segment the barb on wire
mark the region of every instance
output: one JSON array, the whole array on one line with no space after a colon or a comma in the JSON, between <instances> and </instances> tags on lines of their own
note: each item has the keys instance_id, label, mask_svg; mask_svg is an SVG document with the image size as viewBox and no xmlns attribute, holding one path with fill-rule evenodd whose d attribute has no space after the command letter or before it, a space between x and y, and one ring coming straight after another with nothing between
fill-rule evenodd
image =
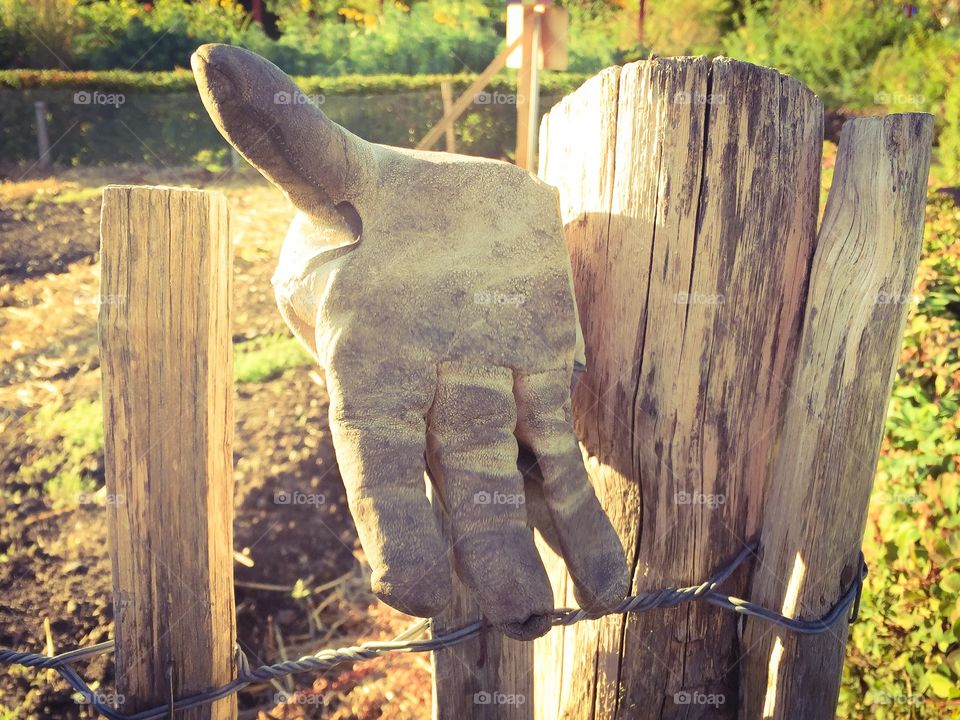
<instances>
[{"instance_id":1,"label":"barb on wire","mask_svg":"<svg viewBox=\"0 0 960 720\"><path fill-rule=\"evenodd\" d=\"M846 614L848 622L855 622L858 613L860 596L867 569L862 553L859 558L860 570L851 585L829 612L818 621L789 618L777 612L742 599L724 594L719 588L759 547L755 542L744 546L735 558L701 585L682 588L673 587L641 593L627 598L608 613L591 613L578 609L557 609L552 612L552 626L565 626L607 615L674 607L686 602L702 601L744 616L758 618L799 634L816 634L825 632ZM238 649L237 661L238 678L222 687L176 700L176 709L183 710L208 704L238 692L250 684L277 679L298 673L323 671L342 663L369 660L392 653L435 651L469 640L479 634L482 623L477 621L451 631L427 638L418 637L430 626L428 621L420 620L391 641L369 642L347 648L325 649L301 658L251 669L245 655ZM107 704L93 691L72 666L77 661L111 652L115 642L108 641L89 647L49 656L0 648L0 664L56 670L89 705L109 720L157 720L169 715L169 703L130 715L121 713Z\"/></svg>"}]
</instances>

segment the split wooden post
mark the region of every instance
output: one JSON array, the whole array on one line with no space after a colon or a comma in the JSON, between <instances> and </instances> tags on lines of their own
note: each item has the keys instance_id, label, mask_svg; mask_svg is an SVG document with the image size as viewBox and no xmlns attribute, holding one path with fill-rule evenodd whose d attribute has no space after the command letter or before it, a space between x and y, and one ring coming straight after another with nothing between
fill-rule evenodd
<instances>
[{"instance_id":1,"label":"split wooden post","mask_svg":"<svg viewBox=\"0 0 960 720\"><path fill-rule=\"evenodd\" d=\"M605 70L551 110L541 125L540 176L559 189L589 365L574 397L574 417L592 481L626 548L634 593L701 581L729 561L744 544L762 536L763 557L738 572L723 586L726 591L811 620L821 617L853 581L894 363L919 245L931 133L930 118L916 115L857 121L845 129L831 205L817 236L823 108L809 89L773 71L725 59L661 59ZM534 704L536 718L832 718L846 633L802 640L755 620L741 641L736 615L704 604L684 606L557 629L536 643ZM569 580L561 561L542 543L559 607L574 603Z\"/></svg>"},{"instance_id":2,"label":"split wooden post","mask_svg":"<svg viewBox=\"0 0 960 720\"><path fill-rule=\"evenodd\" d=\"M235 677L235 624L232 546L232 440L231 249L225 197L200 191L147 187L107 187L104 192L101 226L102 291L99 321L105 428L105 471L109 495L108 522L114 589L117 688L125 714L167 702L171 689L178 698L224 685ZM176 720L235 720L237 700L232 696L214 704L175 713Z\"/></svg>"},{"instance_id":3,"label":"split wooden post","mask_svg":"<svg viewBox=\"0 0 960 720\"><path fill-rule=\"evenodd\" d=\"M750 599L790 616L811 620L823 617L855 580L888 402L920 252L933 125L930 115L907 114L852 120L843 126L836 168L811 273L804 328L792 385L794 397L788 410L765 505L760 563L756 563ZM831 718L835 715L848 628L842 618L826 635L801 636L751 620L747 620L743 718Z\"/></svg>"}]
</instances>

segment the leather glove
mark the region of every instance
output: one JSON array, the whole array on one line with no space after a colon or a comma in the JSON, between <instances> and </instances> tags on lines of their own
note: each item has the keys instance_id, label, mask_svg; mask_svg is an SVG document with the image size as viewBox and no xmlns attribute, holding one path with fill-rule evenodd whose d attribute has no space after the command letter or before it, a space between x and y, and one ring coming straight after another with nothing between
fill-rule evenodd
<instances>
[{"instance_id":1,"label":"leather glove","mask_svg":"<svg viewBox=\"0 0 960 720\"><path fill-rule=\"evenodd\" d=\"M372 590L386 603L411 615L432 616L444 609L453 594L447 551L425 493L424 473L427 468L452 524L455 569L488 619L510 637L530 639L548 631L554 595L529 527L523 476L518 469L518 442L536 457L543 519L573 578L579 605L594 612L610 608L625 596L628 584L624 551L588 480L572 425L570 392L579 331L556 189L506 162L442 153L412 151L365 142L329 120L278 67L251 52L225 45L204 45L191 59L204 105L223 136L299 209L286 238L274 282L281 314L326 372L334 448L359 537L372 569Z\"/></svg>"}]
</instances>

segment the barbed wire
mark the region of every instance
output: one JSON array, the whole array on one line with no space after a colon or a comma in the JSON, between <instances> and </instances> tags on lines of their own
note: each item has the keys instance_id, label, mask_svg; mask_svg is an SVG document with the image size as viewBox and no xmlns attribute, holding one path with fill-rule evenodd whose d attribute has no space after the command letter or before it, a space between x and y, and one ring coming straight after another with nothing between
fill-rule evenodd
<instances>
[{"instance_id":1,"label":"barbed wire","mask_svg":"<svg viewBox=\"0 0 960 720\"><path fill-rule=\"evenodd\" d=\"M300 673L324 671L342 663L364 661L395 653L424 652L441 650L473 638L480 633L484 623L480 620L428 638L417 638L431 625L428 620L420 620L391 641L378 641L337 649L325 649L301 658L251 669L246 655L237 648L238 677L222 687L177 700L133 714L122 714L105 702L103 696L94 692L73 667L76 662L113 651L115 642L109 641L51 656L0 648L0 664L54 670L82 697L83 701L109 720L155 720L171 716L175 710L184 710L208 704L229 696L254 683L269 681ZM551 625L568 626L586 620L595 620L608 615L647 611L657 608L673 608L683 603L700 601L735 612L742 617L754 617L774 624L796 633L809 635L827 632L845 613L850 624L857 618L862 587L867 571L863 553L859 555L859 571L850 586L826 615L817 621L791 618L746 600L724 594L718 588L752 555L756 554L758 544L754 542L744 546L736 557L704 583L689 587L671 587L630 596L608 612L592 613L579 609L556 609L551 614Z\"/></svg>"}]
</instances>

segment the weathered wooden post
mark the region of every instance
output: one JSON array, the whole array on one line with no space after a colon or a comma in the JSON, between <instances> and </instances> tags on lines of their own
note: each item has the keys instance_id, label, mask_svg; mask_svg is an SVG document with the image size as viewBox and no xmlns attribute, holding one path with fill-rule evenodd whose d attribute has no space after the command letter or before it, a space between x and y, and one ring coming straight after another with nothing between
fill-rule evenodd
<instances>
[{"instance_id":1,"label":"weathered wooden post","mask_svg":"<svg viewBox=\"0 0 960 720\"><path fill-rule=\"evenodd\" d=\"M453 93L453 85L449 80L445 80L440 83L441 98L444 117L450 115L452 111L454 102ZM456 143L454 126L453 122L446 125L445 134L445 148L447 152L456 153Z\"/></svg>"},{"instance_id":2,"label":"weathered wooden post","mask_svg":"<svg viewBox=\"0 0 960 720\"><path fill-rule=\"evenodd\" d=\"M794 398L789 407L766 497L760 559L755 568L750 599L788 615L808 620L822 618L855 579L892 381L920 253L933 123L930 115L908 114L853 120L843 127L836 169L812 267L802 339L791 388ZM835 714L848 628L842 621L824 635L799 636L749 620L745 631L744 718L832 718Z\"/></svg>"},{"instance_id":3,"label":"weathered wooden post","mask_svg":"<svg viewBox=\"0 0 960 720\"><path fill-rule=\"evenodd\" d=\"M51 166L49 135L46 117L47 107L45 101L34 101L38 156L37 165L42 168L47 168Z\"/></svg>"},{"instance_id":4,"label":"weathered wooden post","mask_svg":"<svg viewBox=\"0 0 960 720\"><path fill-rule=\"evenodd\" d=\"M605 70L553 109L541 124L540 176L559 188L589 364L574 397L574 414L591 478L624 543L636 592L700 581L731 559L744 544L761 535L773 575L765 579L754 559L753 597L792 612L784 597L798 552L818 574L797 589L806 620L817 618L851 583L903 309L862 303L866 292L904 293L914 269L930 139L928 120L911 117L864 122L845 133L838 187L816 247L823 118L819 100L801 84L770 70L724 59L661 59ZM536 642L534 708L536 718L760 718L740 694L766 679L754 658L767 659L760 636L785 637L756 622L756 646L742 642L736 615L710 606L688 605L636 615L610 617L558 630ZM798 646L791 637L781 648L781 698L828 689L834 705L844 639L833 637ZM544 546L559 607L574 604L562 563ZM818 657L799 662L800 648L830 646L820 682L811 679ZM746 568L728 580L725 590L744 598L752 588ZM795 698L778 717L819 718L829 714L804 714ZM806 401L828 423L812 426ZM817 262L809 296L810 268L816 252Z\"/></svg>"},{"instance_id":5,"label":"weathered wooden post","mask_svg":"<svg viewBox=\"0 0 960 720\"><path fill-rule=\"evenodd\" d=\"M115 600L117 691L125 699L121 711L131 713L181 697L225 684L234 678L235 623L232 554L232 440L231 249L225 197L200 191L145 187L109 187L104 190L101 231L102 291L99 321L104 404L106 477L109 495L108 517ZM209 706L175 713L177 720L235 720L236 700L232 696Z\"/></svg>"},{"instance_id":6,"label":"weathered wooden post","mask_svg":"<svg viewBox=\"0 0 960 720\"><path fill-rule=\"evenodd\" d=\"M644 62L604 71L551 111L543 125L541 176L559 188L587 349L588 368L574 398L576 422L592 479L624 543L633 572L633 592L687 584L705 578L730 559L758 531L763 491L780 418L791 396L784 382L796 351L806 277L815 234L822 121L820 101L801 85L772 71L727 60L681 59ZM576 625L538 643L535 699L538 717L735 717L737 713L737 618L710 606L682 607ZM558 605L572 603L560 562L553 572ZM737 572L726 586L734 594L747 592L747 572ZM692 705L693 697L709 699L709 704Z\"/></svg>"}]
</instances>

